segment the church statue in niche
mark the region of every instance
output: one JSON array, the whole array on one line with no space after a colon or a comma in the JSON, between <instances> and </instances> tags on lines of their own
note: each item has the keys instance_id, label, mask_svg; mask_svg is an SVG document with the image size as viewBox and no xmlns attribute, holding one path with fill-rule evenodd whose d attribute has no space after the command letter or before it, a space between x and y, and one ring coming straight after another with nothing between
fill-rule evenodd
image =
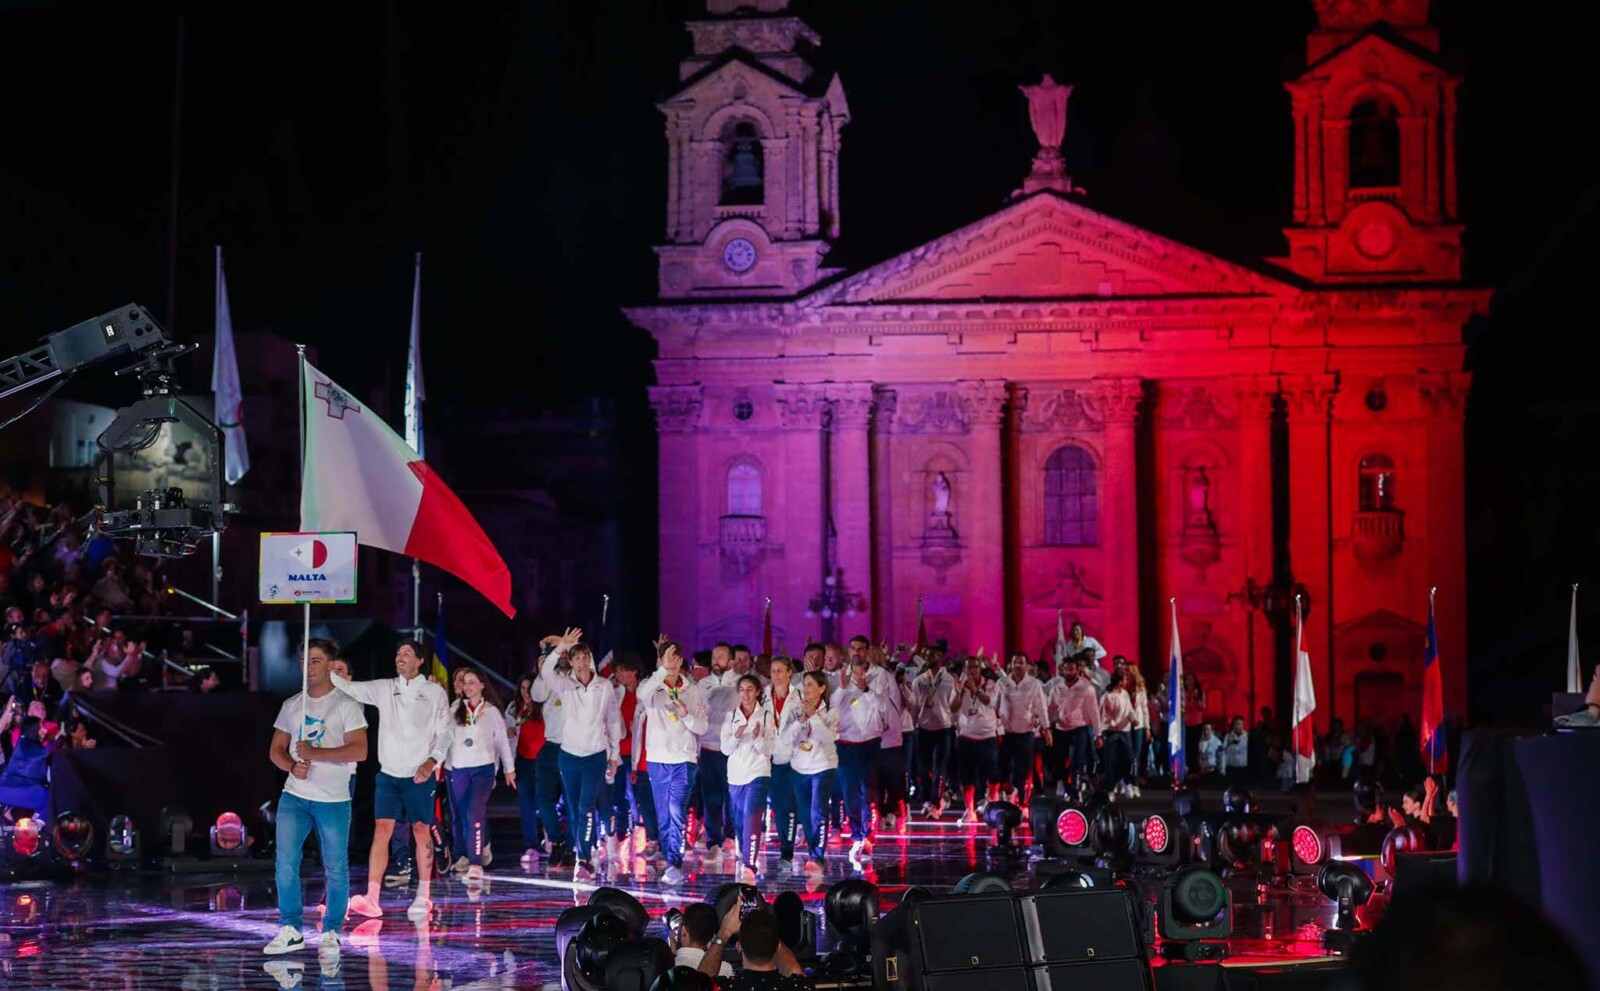
<instances>
[{"instance_id":1,"label":"church statue in niche","mask_svg":"<svg viewBox=\"0 0 1600 991\"><path fill-rule=\"evenodd\" d=\"M923 562L936 570L942 583L945 571L960 561L961 556L958 536L953 524L953 515L950 509L952 492L952 484L944 471L936 471L931 480L931 510L926 517L921 542Z\"/></svg>"},{"instance_id":2,"label":"church statue in niche","mask_svg":"<svg viewBox=\"0 0 1600 991\"><path fill-rule=\"evenodd\" d=\"M1189 484L1189 510L1186 528L1215 530L1210 510L1210 480L1203 464L1191 470Z\"/></svg>"},{"instance_id":3,"label":"church statue in niche","mask_svg":"<svg viewBox=\"0 0 1600 991\"><path fill-rule=\"evenodd\" d=\"M1221 559L1220 539L1211 509L1211 480L1204 464L1188 469L1186 484L1187 503L1182 533L1180 554L1183 560L1199 570L1203 582L1206 570Z\"/></svg>"}]
</instances>

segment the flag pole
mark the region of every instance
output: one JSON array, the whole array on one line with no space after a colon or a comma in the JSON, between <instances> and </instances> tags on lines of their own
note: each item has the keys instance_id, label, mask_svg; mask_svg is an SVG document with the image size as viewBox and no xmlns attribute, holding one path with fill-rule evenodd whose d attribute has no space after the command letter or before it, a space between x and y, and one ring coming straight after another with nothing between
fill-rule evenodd
<instances>
[{"instance_id":1,"label":"flag pole","mask_svg":"<svg viewBox=\"0 0 1600 991\"><path fill-rule=\"evenodd\" d=\"M1429 763L1429 775L1431 776L1435 773L1436 753L1438 745L1436 739L1430 738L1428 747ZM1430 587L1430 622L1434 617L1435 607L1434 603L1437 587ZM1435 638L1434 648L1435 657L1433 663L1438 666L1441 662L1439 647ZM1435 727L1433 731L1435 737L1439 733L1442 727ZM1430 624L1435 631L1433 635L1437 638L1436 625ZM1442 684L1442 671L1436 673Z\"/></svg>"},{"instance_id":2,"label":"flag pole","mask_svg":"<svg viewBox=\"0 0 1600 991\"><path fill-rule=\"evenodd\" d=\"M1568 693L1583 693L1583 686L1578 641L1577 621L1578 617L1577 607L1578 583L1572 583L1571 588L1571 607L1569 623L1567 689Z\"/></svg>"},{"instance_id":3,"label":"flag pole","mask_svg":"<svg viewBox=\"0 0 1600 991\"><path fill-rule=\"evenodd\" d=\"M306 410L305 397L306 371L305 344L296 344L299 375L299 395L298 400L300 460L302 471L302 491L304 486L306 446ZM302 656L302 702L297 739L304 739L305 721L308 709L308 679L310 619L310 601L304 604L304 622ZM297 746L295 758L299 759Z\"/></svg>"}]
</instances>

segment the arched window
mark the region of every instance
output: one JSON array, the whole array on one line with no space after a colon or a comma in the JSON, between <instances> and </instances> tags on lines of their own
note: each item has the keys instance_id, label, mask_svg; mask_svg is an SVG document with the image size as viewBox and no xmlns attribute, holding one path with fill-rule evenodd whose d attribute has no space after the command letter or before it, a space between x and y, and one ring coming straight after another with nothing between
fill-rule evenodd
<instances>
[{"instance_id":1,"label":"arched window","mask_svg":"<svg viewBox=\"0 0 1600 991\"><path fill-rule=\"evenodd\" d=\"M722 152L722 174L720 205L758 205L764 202L764 160L762 146L756 126L751 121L732 121L725 127L721 138Z\"/></svg>"},{"instance_id":2,"label":"arched window","mask_svg":"<svg viewBox=\"0 0 1600 991\"><path fill-rule=\"evenodd\" d=\"M1044 477L1045 487L1044 544L1054 546L1093 546L1098 544L1097 524L1096 473L1091 456L1083 448L1067 445L1053 452L1046 463Z\"/></svg>"},{"instance_id":3,"label":"arched window","mask_svg":"<svg viewBox=\"0 0 1600 991\"><path fill-rule=\"evenodd\" d=\"M1384 455L1371 455L1361 459L1359 466L1359 507L1361 511L1374 511L1391 510L1395 508L1395 470L1393 461Z\"/></svg>"},{"instance_id":4,"label":"arched window","mask_svg":"<svg viewBox=\"0 0 1600 991\"><path fill-rule=\"evenodd\" d=\"M1400 133L1396 111L1392 103L1382 96L1358 103L1351 111L1348 136L1349 188L1395 187L1400 185Z\"/></svg>"},{"instance_id":5,"label":"arched window","mask_svg":"<svg viewBox=\"0 0 1600 991\"><path fill-rule=\"evenodd\" d=\"M760 469L754 464L746 461L741 461L730 467L727 477L727 516L762 516L762 477Z\"/></svg>"}]
</instances>

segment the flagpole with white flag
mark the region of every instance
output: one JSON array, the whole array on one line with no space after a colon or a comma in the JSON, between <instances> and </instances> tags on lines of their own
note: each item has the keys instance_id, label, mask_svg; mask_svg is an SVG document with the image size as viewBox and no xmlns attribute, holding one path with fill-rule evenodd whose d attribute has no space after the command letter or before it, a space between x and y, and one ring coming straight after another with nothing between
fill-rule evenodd
<instances>
[{"instance_id":1,"label":"flagpole with white flag","mask_svg":"<svg viewBox=\"0 0 1600 991\"><path fill-rule=\"evenodd\" d=\"M421 458L425 458L422 404L426 397L421 359L420 340L420 298L421 252L415 252L413 302L410 327L405 388L404 419L406 442ZM420 615L421 578L420 561L413 557L412 566L413 590L413 626L419 639L421 638Z\"/></svg>"},{"instance_id":2,"label":"flagpole with white flag","mask_svg":"<svg viewBox=\"0 0 1600 991\"><path fill-rule=\"evenodd\" d=\"M242 419L242 395L221 246L216 245L214 350L211 388L214 395L214 418L224 437L224 477L229 485L237 484L249 469L249 454ZM212 605L218 605L220 597L221 570L220 557L220 534L213 532L212 537Z\"/></svg>"},{"instance_id":3,"label":"flagpole with white flag","mask_svg":"<svg viewBox=\"0 0 1600 991\"><path fill-rule=\"evenodd\" d=\"M1183 712L1183 683L1182 658L1175 598L1170 598L1171 618L1168 696L1169 700L1168 737L1174 790L1182 790L1186 772L1185 731Z\"/></svg>"},{"instance_id":4,"label":"flagpole with white flag","mask_svg":"<svg viewBox=\"0 0 1600 991\"><path fill-rule=\"evenodd\" d=\"M1567 693L1582 693L1584 689L1582 683L1579 649L1577 619L1577 602L1578 584L1574 583L1571 587L1572 592L1567 655Z\"/></svg>"},{"instance_id":5,"label":"flagpole with white flag","mask_svg":"<svg viewBox=\"0 0 1600 991\"><path fill-rule=\"evenodd\" d=\"M1303 629L1302 596L1295 595L1296 648L1296 662L1291 729L1291 737L1295 758L1296 784L1309 784L1316 763L1314 730L1312 716L1316 709L1316 700L1309 653L1303 649Z\"/></svg>"},{"instance_id":6,"label":"flagpole with white flag","mask_svg":"<svg viewBox=\"0 0 1600 991\"><path fill-rule=\"evenodd\" d=\"M1064 625L1063 610L1058 608L1057 620L1058 632L1053 659L1055 676L1060 677L1060 666L1067 653L1066 640Z\"/></svg>"}]
</instances>

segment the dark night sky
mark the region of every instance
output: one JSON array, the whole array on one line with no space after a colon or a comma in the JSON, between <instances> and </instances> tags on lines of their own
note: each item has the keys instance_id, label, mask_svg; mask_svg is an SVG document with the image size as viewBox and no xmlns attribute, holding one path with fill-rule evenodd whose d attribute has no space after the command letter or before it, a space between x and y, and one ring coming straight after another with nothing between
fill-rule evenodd
<instances>
[{"instance_id":1,"label":"dark night sky","mask_svg":"<svg viewBox=\"0 0 1600 991\"><path fill-rule=\"evenodd\" d=\"M513 5L162 5L0 4L0 338L7 353L128 299L166 309L175 15L185 9L176 334L210 330L212 244L225 245L236 325L321 345L324 369L358 390L403 367L412 251L424 250L424 332L432 403L447 404L467 390L516 397L540 390L617 396L632 449L649 452L651 426L643 397L653 345L626 325L617 307L650 298L663 221L665 156L656 102L671 93L697 0L551 0ZM1209 4L1064 4L1056 0L797 2L823 39L822 56L841 73L853 114L841 161L843 242L833 257L853 265L875 261L993 211L1025 174L1033 143L1018 85L1047 70L1075 85L1064 152L1092 207L1229 258L1278 254L1289 201L1291 138L1285 80L1301 67L1311 4L1278 0ZM1572 92L1589 92L1590 32L1502 5L1436 0L1434 16L1453 64L1465 75L1459 154L1470 280L1499 288L1494 317L1469 331L1476 382L1468 426L1474 647L1485 677L1553 683L1558 664L1521 655L1561 648L1567 582L1583 579L1596 535L1595 430L1600 414L1581 365L1566 359L1591 321L1574 306L1598 188ZM72 387L107 401L124 384L91 375Z\"/></svg>"}]
</instances>

